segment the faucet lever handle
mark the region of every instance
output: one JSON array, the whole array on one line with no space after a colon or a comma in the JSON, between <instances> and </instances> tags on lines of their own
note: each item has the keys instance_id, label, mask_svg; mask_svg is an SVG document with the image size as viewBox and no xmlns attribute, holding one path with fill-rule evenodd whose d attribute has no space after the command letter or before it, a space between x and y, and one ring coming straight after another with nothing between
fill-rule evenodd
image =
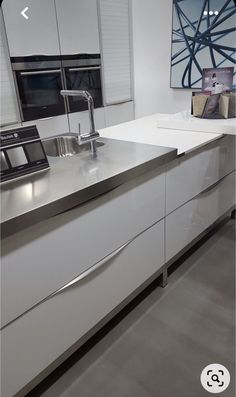
<instances>
[{"instance_id":1,"label":"faucet lever handle","mask_svg":"<svg viewBox=\"0 0 236 397\"><path fill-rule=\"evenodd\" d=\"M78 126L78 134L80 137L81 133L81 124L79 121Z\"/></svg>"}]
</instances>

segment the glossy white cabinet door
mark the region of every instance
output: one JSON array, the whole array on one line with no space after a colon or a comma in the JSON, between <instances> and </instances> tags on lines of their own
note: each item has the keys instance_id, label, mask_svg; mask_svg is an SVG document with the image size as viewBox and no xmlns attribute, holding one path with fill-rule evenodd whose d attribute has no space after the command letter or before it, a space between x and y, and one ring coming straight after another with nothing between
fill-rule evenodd
<instances>
[{"instance_id":1,"label":"glossy white cabinet door","mask_svg":"<svg viewBox=\"0 0 236 397\"><path fill-rule=\"evenodd\" d=\"M10 61L9 52L6 35L3 18L2 10L0 8L0 52L1 56L0 67L0 79L1 83L0 96L0 125L6 125L20 122L20 116L18 104L17 102L16 91L14 84L12 70Z\"/></svg>"},{"instance_id":2,"label":"glossy white cabinet door","mask_svg":"<svg viewBox=\"0 0 236 397\"><path fill-rule=\"evenodd\" d=\"M164 169L160 168L132 180L118 187L114 190L98 198L76 208L37 224L2 241L2 256L1 267L2 289L2 306L1 325L6 324L74 278L110 253L159 220L164 217L165 195L165 178ZM31 187L29 183L26 187L26 193L32 194ZM92 182L93 177L91 173L90 177ZM96 173L96 166L93 171ZM40 194L40 191L33 194Z\"/></svg>"},{"instance_id":3,"label":"glossy white cabinet door","mask_svg":"<svg viewBox=\"0 0 236 397\"><path fill-rule=\"evenodd\" d=\"M166 189L166 212L169 213L191 199L235 169L235 137L231 136L224 136L224 137L207 145L202 148L175 160L167 166Z\"/></svg>"},{"instance_id":4,"label":"glossy white cabinet door","mask_svg":"<svg viewBox=\"0 0 236 397\"><path fill-rule=\"evenodd\" d=\"M89 117L88 111L83 111L81 112L77 112L68 114L70 126L70 131L73 132L78 133L79 128L79 124L80 124L80 128L81 134L88 133L90 132L90 128ZM105 112L104 108L98 108L94 110L94 116L95 126L96 130L100 129L105 128Z\"/></svg>"},{"instance_id":5,"label":"glossy white cabinet door","mask_svg":"<svg viewBox=\"0 0 236 397\"><path fill-rule=\"evenodd\" d=\"M83 53L90 54L100 53L98 23L97 0L56 0L56 5L61 51L62 55Z\"/></svg>"},{"instance_id":6,"label":"glossy white cabinet door","mask_svg":"<svg viewBox=\"0 0 236 397\"><path fill-rule=\"evenodd\" d=\"M191 242L221 216L223 215L235 205L235 172L233 172L224 178L217 184L205 192L168 215L166 219L166 260L168 261L181 251L185 246Z\"/></svg>"},{"instance_id":7,"label":"glossy white cabinet door","mask_svg":"<svg viewBox=\"0 0 236 397\"><path fill-rule=\"evenodd\" d=\"M3 397L11 397L35 377L85 334L160 268L164 262L164 221L162 220L132 241L118 253L113 253L113 257L90 275L83 280L42 304L4 329L1 334L3 350L2 355L2 365Z\"/></svg>"},{"instance_id":8,"label":"glossy white cabinet door","mask_svg":"<svg viewBox=\"0 0 236 397\"><path fill-rule=\"evenodd\" d=\"M4 0L2 5L8 40L11 57L35 55L60 55L58 34L54 1L50 0L31 0L27 1L23 0ZM27 6L28 8L27 14L29 19L25 19L21 14L21 11L25 9Z\"/></svg>"},{"instance_id":9,"label":"glossy white cabinet door","mask_svg":"<svg viewBox=\"0 0 236 397\"><path fill-rule=\"evenodd\" d=\"M108 127L122 123L130 121L134 119L134 104L133 100L128 102L122 103L114 105L106 106L105 109L105 113L106 127Z\"/></svg>"}]
</instances>

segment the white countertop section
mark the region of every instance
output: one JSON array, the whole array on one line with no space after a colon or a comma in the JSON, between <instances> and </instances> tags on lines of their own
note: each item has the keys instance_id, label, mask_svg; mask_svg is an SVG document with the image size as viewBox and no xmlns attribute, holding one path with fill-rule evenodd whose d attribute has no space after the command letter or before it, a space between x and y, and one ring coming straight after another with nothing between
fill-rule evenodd
<instances>
[{"instance_id":1,"label":"white countertop section","mask_svg":"<svg viewBox=\"0 0 236 397\"><path fill-rule=\"evenodd\" d=\"M200 132L208 132L226 134L232 135L236 135L236 118L224 119L203 119L192 116L188 111L184 111L176 114L162 114L164 115L159 114L156 126L160 128L171 129L175 128L176 129L191 131Z\"/></svg>"},{"instance_id":2,"label":"white countertop section","mask_svg":"<svg viewBox=\"0 0 236 397\"><path fill-rule=\"evenodd\" d=\"M178 151L178 155L194 150L210 142L219 138L222 134L205 133L180 130L172 128L173 129L159 128L157 126L158 120L165 115L155 114L154 115L148 116L114 126L99 130L100 135L103 137L140 143L176 148Z\"/></svg>"}]
</instances>

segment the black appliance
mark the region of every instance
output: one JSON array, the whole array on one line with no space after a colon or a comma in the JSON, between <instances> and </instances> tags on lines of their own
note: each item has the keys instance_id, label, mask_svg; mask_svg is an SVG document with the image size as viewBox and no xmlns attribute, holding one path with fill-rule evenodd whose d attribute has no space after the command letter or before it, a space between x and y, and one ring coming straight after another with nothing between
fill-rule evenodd
<instances>
[{"instance_id":1,"label":"black appliance","mask_svg":"<svg viewBox=\"0 0 236 397\"><path fill-rule=\"evenodd\" d=\"M65 58L63 56L62 63L63 71L65 78L65 89L70 90L86 90L92 95L94 103L94 108L102 107L103 105L102 89L101 78L101 64L100 55L92 54L94 55L88 55L84 54L79 57L77 56L69 56ZM68 97L68 112L76 112L80 111L87 110L87 106L86 101L78 97Z\"/></svg>"},{"instance_id":2,"label":"black appliance","mask_svg":"<svg viewBox=\"0 0 236 397\"><path fill-rule=\"evenodd\" d=\"M63 79L61 65L61 61L59 57L48 57L34 57L12 58L12 66L17 86L22 120L26 121L43 118L60 115L65 113L65 104L64 99L60 94L60 90L63 89Z\"/></svg>"},{"instance_id":3,"label":"black appliance","mask_svg":"<svg viewBox=\"0 0 236 397\"><path fill-rule=\"evenodd\" d=\"M76 54L78 55L58 56L38 56L16 57L11 58L12 65L17 91L22 121L26 121L55 116L71 112L76 112L86 110L87 106L86 102L82 99L77 97L63 98L60 93L61 90L72 89L89 91L94 99L94 104L95 108L103 106L101 75L101 65L100 54Z\"/></svg>"},{"instance_id":4,"label":"black appliance","mask_svg":"<svg viewBox=\"0 0 236 397\"><path fill-rule=\"evenodd\" d=\"M3 182L12 179L34 172L44 170L49 168L49 164L36 126L31 126L27 127L24 127L2 131L0 135L0 146L1 164L0 181Z\"/></svg>"}]
</instances>

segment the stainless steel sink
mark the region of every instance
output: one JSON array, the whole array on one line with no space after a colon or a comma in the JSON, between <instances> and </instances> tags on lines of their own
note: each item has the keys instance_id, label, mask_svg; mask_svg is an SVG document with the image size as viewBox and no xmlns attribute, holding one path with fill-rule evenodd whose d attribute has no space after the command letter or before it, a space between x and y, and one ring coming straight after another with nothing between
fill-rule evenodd
<instances>
[{"instance_id":1,"label":"stainless steel sink","mask_svg":"<svg viewBox=\"0 0 236 397\"><path fill-rule=\"evenodd\" d=\"M73 156L82 152L86 151L90 151L90 143L82 145L79 145L78 142L77 136L72 134L69 134L65 135L61 135L50 138L48 138L42 141L47 156L56 157L64 157ZM95 146L99 147L104 145L104 143L102 142L97 141Z\"/></svg>"}]
</instances>

